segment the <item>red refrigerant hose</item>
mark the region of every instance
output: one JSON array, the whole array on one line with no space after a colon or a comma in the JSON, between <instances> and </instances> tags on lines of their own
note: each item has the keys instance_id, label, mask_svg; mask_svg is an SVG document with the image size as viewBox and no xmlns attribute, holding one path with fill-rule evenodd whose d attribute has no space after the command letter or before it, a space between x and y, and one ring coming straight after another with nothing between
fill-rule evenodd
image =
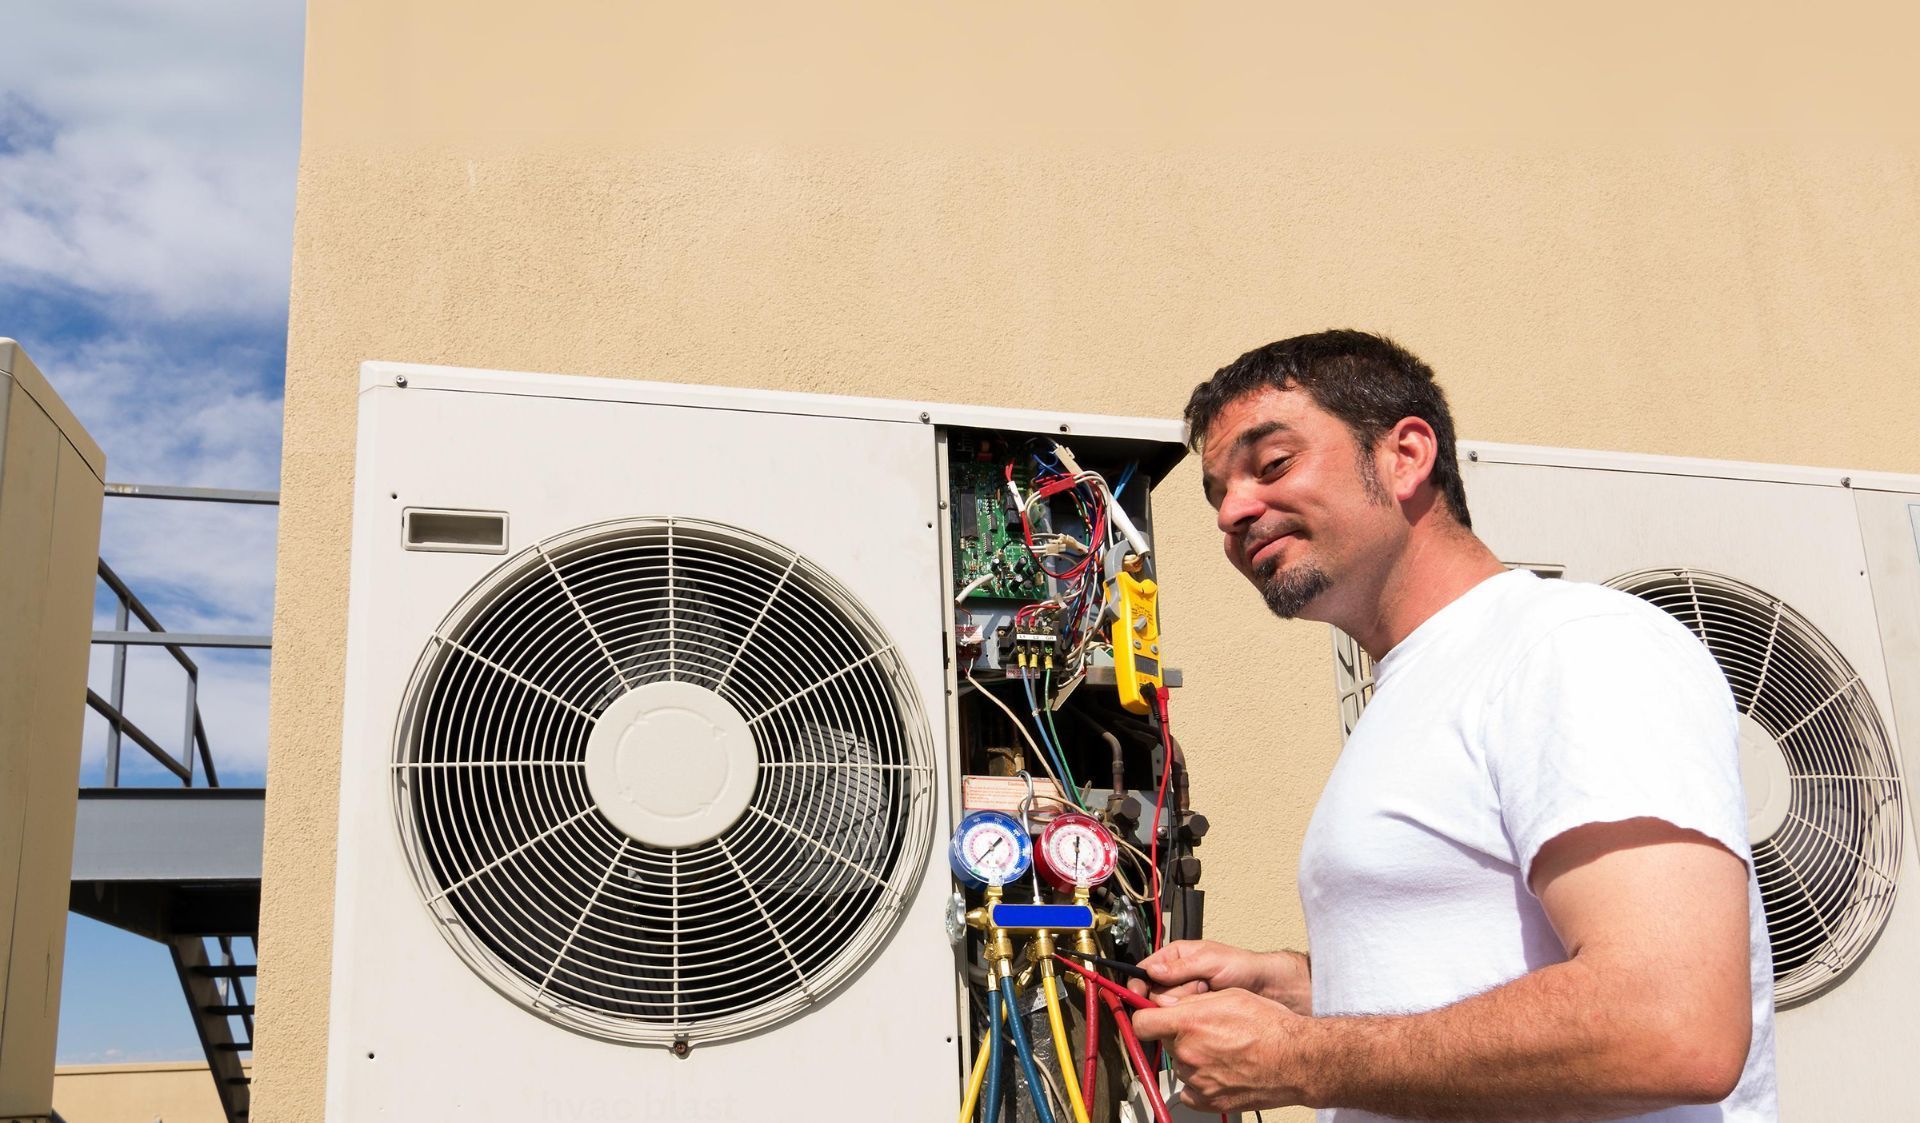
<instances>
[{"instance_id":1,"label":"red refrigerant hose","mask_svg":"<svg viewBox=\"0 0 1920 1123\"><path fill-rule=\"evenodd\" d=\"M1082 1085L1087 1101L1090 1107L1095 1097L1095 1083L1099 1045L1099 1004L1095 986L1082 982L1085 994L1083 1016L1085 1032L1085 1061Z\"/></svg>"}]
</instances>

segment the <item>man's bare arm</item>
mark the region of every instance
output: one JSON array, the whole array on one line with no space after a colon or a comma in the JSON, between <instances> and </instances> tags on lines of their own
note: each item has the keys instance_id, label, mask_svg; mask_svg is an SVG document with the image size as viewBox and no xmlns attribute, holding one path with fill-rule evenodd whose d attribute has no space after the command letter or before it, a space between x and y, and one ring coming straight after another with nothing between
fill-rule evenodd
<instances>
[{"instance_id":1,"label":"man's bare arm","mask_svg":"<svg viewBox=\"0 0 1920 1123\"><path fill-rule=\"evenodd\" d=\"M1178 999L1172 1008L1138 1014L1143 1034L1169 1041L1195 1106L1218 1111L1286 1103L1357 1107L1405 1117L1440 1120L1590 1120L1723 1099L1738 1082L1751 1035L1746 867L1735 855L1705 837L1653 819L1580 827L1550 842L1534 866L1532 882L1570 958L1443 1009L1407 1016L1300 1018L1254 995L1217 992Z\"/></svg>"}]
</instances>

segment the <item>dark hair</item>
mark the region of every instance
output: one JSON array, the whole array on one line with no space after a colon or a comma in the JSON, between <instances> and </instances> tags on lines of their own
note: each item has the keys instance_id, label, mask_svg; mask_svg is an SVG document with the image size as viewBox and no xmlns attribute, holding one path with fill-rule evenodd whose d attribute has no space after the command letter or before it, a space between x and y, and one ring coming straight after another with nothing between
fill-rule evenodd
<instances>
[{"instance_id":1,"label":"dark hair","mask_svg":"<svg viewBox=\"0 0 1920 1123\"><path fill-rule=\"evenodd\" d=\"M1432 427L1439 443L1430 479L1458 523L1472 527L1457 457L1454 426L1444 393L1429 366L1387 337L1354 330L1331 330L1278 341L1245 353L1194 389L1185 410L1190 446L1198 453L1210 425L1227 404L1262 388L1284 389L1297 385L1306 391L1317 405L1343 422L1358 440L1364 458L1384 434L1405 417L1418 417ZM1371 461L1366 461L1364 479L1373 480Z\"/></svg>"}]
</instances>

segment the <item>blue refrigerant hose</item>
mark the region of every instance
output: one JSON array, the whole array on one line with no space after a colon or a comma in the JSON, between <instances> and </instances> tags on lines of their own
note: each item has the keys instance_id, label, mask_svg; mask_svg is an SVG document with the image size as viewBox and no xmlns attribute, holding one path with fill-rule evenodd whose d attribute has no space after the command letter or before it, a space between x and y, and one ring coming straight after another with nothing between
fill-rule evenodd
<instances>
[{"instance_id":1,"label":"blue refrigerant hose","mask_svg":"<svg viewBox=\"0 0 1920 1123\"><path fill-rule=\"evenodd\" d=\"M1000 983L1002 999L1008 1011L1008 1022L1036 1112L1041 1123L1055 1123L1047 1099L1046 1090L1040 1079L1024 1024L1017 1005L1013 981L1010 976L1003 976Z\"/></svg>"},{"instance_id":2,"label":"blue refrigerant hose","mask_svg":"<svg viewBox=\"0 0 1920 1123\"><path fill-rule=\"evenodd\" d=\"M984 1123L997 1123L1000 1104L1000 1075L1005 1051L1000 1044L1003 1039L999 1036L1000 1008L1000 996L998 991L989 986L987 998L987 1042L982 1043L990 1050L987 1065L985 1089Z\"/></svg>"}]
</instances>

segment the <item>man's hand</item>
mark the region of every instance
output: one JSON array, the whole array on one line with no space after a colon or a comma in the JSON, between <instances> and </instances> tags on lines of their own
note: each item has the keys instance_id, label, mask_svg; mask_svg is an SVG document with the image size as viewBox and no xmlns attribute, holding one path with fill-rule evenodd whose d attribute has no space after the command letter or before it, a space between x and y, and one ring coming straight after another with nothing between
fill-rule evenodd
<instances>
[{"instance_id":1,"label":"man's hand","mask_svg":"<svg viewBox=\"0 0 1920 1123\"><path fill-rule=\"evenodd\" d=\"M1306 1103L1294 1050L1288 1047L1309 1020L1270 1000L1241 988L1160 997L1161 1009L1135 1011L1132 1025L1143 1041L1162 1041L1172 1060L1174 1075L1186 1085L1180 1099L1191 1108L1208 1112L1226 1112Z\"/></svg>"},{"instance_id":2,"label":"man's hand","mask_svg":"<svg viewBox=\"0 0 1920 1123\"><path fill-rule=\"evenodd\" d=\"M1173 942L1139 963L1152 979L1151 985L1136 981L1130 984L1136 992L1154 998L1181 998L1213 991L1244 990L1284 1006L1296 1014L1311 1015L1311 969L1306 955L1289 951L1265 953L1255 952L1208 940L1187 940Z\"/></svg>"}]
</instances>

